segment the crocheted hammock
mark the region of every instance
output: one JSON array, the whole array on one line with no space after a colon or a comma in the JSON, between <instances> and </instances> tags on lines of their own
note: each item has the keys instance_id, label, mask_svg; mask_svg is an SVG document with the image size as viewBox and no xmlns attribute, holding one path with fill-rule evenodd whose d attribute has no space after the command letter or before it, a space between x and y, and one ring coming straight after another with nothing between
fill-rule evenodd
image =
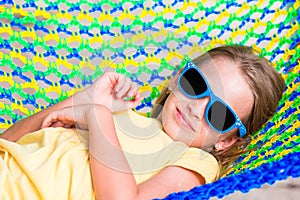
<instances>
[{"instance_id":1,"label":"crocheted hammock","mask_svg":"<svg viewBox=\"0 0 300 200\"><path fill-rule=\"evenodd\" d=\"M148 116L155 100L166 83L186 61L220 44L240 44L250 46L273 63L274 68L280 72L284 78L287 86L276 113L254 136L249 148L257 149L241 156L226 175L214 183L196 187L190 191L170 194L166 199L206 199L216 196L220 198L236 191L248 192L251 188L257 188L266 183L272 184L278 180L300 176L299 99L300 88L299 65L300 48L299 15L299 0L245 1L203 1L155 0L149 1L138 0L129 2L125 0L103 1L74 0L42 1L27 0L15 2L11 0L1 0L0 7L0 126L2 132L18 120L39 111L64 99L91 83L106 70L112 70L124 74L140 85L140 90L146 98L135 110Z\"/></svg>"}]
</instances>

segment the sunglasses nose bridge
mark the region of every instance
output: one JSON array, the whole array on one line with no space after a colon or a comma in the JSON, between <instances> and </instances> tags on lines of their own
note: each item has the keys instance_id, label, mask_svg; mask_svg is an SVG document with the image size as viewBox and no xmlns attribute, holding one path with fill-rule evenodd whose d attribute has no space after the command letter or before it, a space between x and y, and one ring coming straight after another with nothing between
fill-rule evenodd
<instances>
[{"instance_id":1,"label":"sunglasses nose bridge","mask_svg":"<svg viewBox=\"0 0 300 200\"><path fill-rule=\"evenodd\" d=\"M204 96L204 97L196 99L189 99L189 102L187 103L188 111L194 116L199 119L202 119L204 117L206 110L208 104L210 100L210 97L208 96Z\"/></svg>"}]
</instances>

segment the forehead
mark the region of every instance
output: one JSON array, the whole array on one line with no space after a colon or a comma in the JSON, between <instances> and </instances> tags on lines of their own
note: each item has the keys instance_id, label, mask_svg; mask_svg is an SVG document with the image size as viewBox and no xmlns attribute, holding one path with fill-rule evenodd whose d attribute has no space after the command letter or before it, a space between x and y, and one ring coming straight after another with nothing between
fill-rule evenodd
<instances>
[{"instance_id":1,"label":"forehead","mask_svg":"<svg viewBox=\"0 0 300 200\"><path fill-rule=\"evenodd\" d=\"M228 90L230 89L228 88L237 87L236 83L239 83L244 82L242 74L237 64L227 58L218 56L218 57L213 58L209 61L202 64L199 67L205 76L213 91L216 95L224 100L226 100L222 98L226 98L226 91L232 91L232 92L229 92L229 94L233 92L232 89Z\"/></svg>"},{"instance_id":2,"label":"forehead","mask_svg":"<svg viewBox=\"0 0 300 200\"><path fill-rule=\"evenodd\" d=\"M251 110L254 99L249 85L248 84L243 73L238 64L225 57L218 56L211 59L211 61L207 62L200 66L199 66L206 78L216 96L222 99L227 103L238 113L240 117L247 114Z\"/></svg>"}]
</instances>

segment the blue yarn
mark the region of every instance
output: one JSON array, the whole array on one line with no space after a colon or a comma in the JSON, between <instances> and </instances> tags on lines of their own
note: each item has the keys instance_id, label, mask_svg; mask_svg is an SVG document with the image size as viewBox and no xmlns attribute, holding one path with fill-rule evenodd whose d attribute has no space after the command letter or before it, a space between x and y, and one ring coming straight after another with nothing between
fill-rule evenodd
<instances>
[{"instance_id":1,"label":"blue yarn","mask_svg":"<svg viewBox=\"0 0 300 200\"><path fill-rule=\"evenodd\" d=\"M0 3L0 5L14 5L14 1L12 0L1 0Z\"/></svg>"},{"instance_id":2,"label":"blue yarn","mask_svg":"<svg viewBox=\"0 0 300 200\"><path fill-rule=\"evenodd\" d=\"M83 77L82 84L83 86L90 85L93 83L93 79L89 76L84 75Z\"/></svg>"},{"instance_id":3,"label":"blue yarn","mask_svg":"<svg viewBox=\"0 0 300 200\"><path fill-rule=\"evenodd\" d=\"M72 35L72 32L67 30L67 29L66 25L62 24L59 24L56 30L59 34L60 33L62 32L68 35Z\"/></svg>"},{"instance_id":4,"label":"blue yarn","mask_svg":"<svg viewBox=\"0 0 300 200\"><path fill-rule=\"evenodd\" d=\"M0 49L6 49L11 51L12 50L12 46L10 44L8 40L3 39L0 44Z\"/></svg>"},{"instance_id":5,"label":"blue yarn","mask_svg":"<svg viewBox=\"0 0 300 200\"><path fill-rule=\"evenodd\" d=\"M74 84L70 82L69 78L65 73L61 78L59 82L59 85L65 85L66 84L71 87L73 88L76 86Z\"/></svg>"},{"instance_id":6,"label":"blue yarn","mask_svg":"<svg viewBox=\"0 0 300 200\"><path fill-rule=\"evenodd\" d=\"M52 47L50 46L49 50L44 53L43 52L43 56L47 58L48 57L53 56L57 58L59 58L59 56L56 52L54 48L55 47Z\"/></svg>"},{"instance_id":7,"label":"blue yarn","mask_svg":"<svg viewBox=\"0 0 300 200\"><path fill-rule=\"evenodd\" d=\"M46 11L58 11L59 9L58 5L56 4L58 3L53 2L49 2L49 6L48 4L45 8ZM62 11L64 11L63 9Z\"/></svg>"},{"instance_id":8,"label":"blue yarn","mask_svg":"<svg viewBox=\"0 0 300 200\"><path fill-rule=\"evenodd\" d=\"M82 35L83 34L87 34L87 35L92 37L94 34L89 32L89 27L87 26L82 26L80 30L79 29L79 33Z\"/></svg>"},{"instance_id":9,"label":"blue yarn","mask_svg":"<svg viewBox=\"0 0 300 200\"><path fill-rule=\"evenodd\" d=\"M22 68L18 67L16 67L16 69L12 71L12 76L17 76L23 80L27 82L29 82L31 79L24 75L23 76Z\"/></svg>"},{"instance_id":10,"label":"blue yarn","mask_svg":"<svg viewBox=\"0 0 300 200\"><path fill-rule=\"evenodd\" d=\"M36 56L37 54L36 50L35 49L33 44L31 43L30 43L26 46L28 47L23 47L21 50L22 54L23 53L29 52Z\"/></svg>"},{"instance_id":11,"label":"blue yarn","mask_svg":"<svg viewBox=\"0 0 300 200\"><path fill-rule=\"evenodd\" d=\"M287 6L289 4L296 3L296 0L284 0L281 6L280 5L280 9L284 9L286 5Z\"/></svg>"},{"instance_id":12,"label":"blue yarn","mask_svg":"<svg viewBox=\"0 0 300 200\"><path fill-rule=\"evenodd\" d=\"M0 97L1 99L5 98L9 100L10 102L14 102L14 98L12 96L12 91L8 89L4 88L1 88L0 92L1 90Z\"/></svg>"},{"instance_id":13,"label":"blue yarn","mask_svg":"<svg viewBox=\"0 0 300 200\"><path fill-rule=\"evenodd\" d=\"M300 176L300 151L295 153L291 153L287 155L278 161L266 163L256 168L251 170L247 169L242 173L227 176L216 181L212 183L203 185L204 186L198 186L187 192L172 193L165 198L165 200L172 199L186 199L188 196L188 199L208 199L212 197L216 197L221 198L232 193L236 191L247 192L253 188L260 188L263 184L267 183L272 185L278 180L283 180L290 176L295 178Z\"/></svg>"},{"instance_id":14,"label":"blue yarn","mask_svg":"<svg viewBox=\"0 0 300 200\"><path fill-rule=\"evenodd\" d=\"M66 56L67 59L76 58L82 61L83 60L82 56L78 53L77 49L73 48L72 50L74 50Z\"/></svg>"},{"instance_id":15,"label":"blue yarn","mask_svg":"<svg viewBox=\"0 0 300 200\"><path fill-rule=\"evenodd\" d=\"M47 79L46 78L44 73L40 71L38 71L36 75L34 77L36 81L40 81L39 80L44 82L46 84L52 86L53 85L52 81L51 81Z\"/></svg>"},{"instance_id":16,"label":"blue yarn","mask_svg":"<svg viewBox=\"0 0 300 200\"><path fill-rule=\"evenodd\" d=\"M27 98L26 99L22 101L23 105L31 105L35 107L36 108L40 107L39 106L37 102L36 101L36 97L35 99L34 95L27 94Z\"/></svg>"},{"instance_id":17,"label":"blue yarn","mask_svg":"<svg viewBox=\"0 0 300 200\"><path fill-rule=\"evenodd\" d=\"M27 0L26 3L25 1L23 5L22 3L22 8L33 8L37 9L38 6L35 4L35 0Z\"/></svg>"},{"instance_id":18,"label":"blue yarn","mask_svg":"<svg viewBox=\"0 0 300 200\"><path fill-rule=\"evenodd\" d=\"M295 48L300 42L300 36L298 35L297 37L293 38L292 43L290 45L291 47L289 48ZM298 20L300 21L300 17Z\"/></svg>"}]
</instances>

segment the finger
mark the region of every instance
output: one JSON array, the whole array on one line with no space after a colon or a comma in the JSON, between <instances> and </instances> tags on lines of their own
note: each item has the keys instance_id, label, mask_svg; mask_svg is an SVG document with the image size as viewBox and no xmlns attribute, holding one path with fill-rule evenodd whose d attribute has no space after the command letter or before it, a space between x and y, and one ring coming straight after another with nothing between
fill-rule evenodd
<instances>
[{"instance_id":1,"label":"finger","mask_svg":"<svg viewBox=\"0 0 300 200\"><path fill-rule=\"evenodd\" d=\"M70 121L68 122L57 121L53 123L52 122L51 127L57 128L58 127L70 128L74 126L74 123Z\"/></svg>"},{"instance_id":2,"label":"finger","mask_svg":"<svg viewBox=\"0 0 300 200\"><path fill-rule=\"evenodd\" d=\"M50 127L54 122L58 121L57 116L57 112L53 112L51 113L47 116L45 118L42 123L41 128L43 128Z\"/></svg>"},{"instance_id":3,"label":"finger","mask_svg":"<svg viewBox=\"0 0 300 200\"><path fill-rule=\"evenodd\" d=\"M139 89L135 83L132 83L131 87L123 99L123 100L128 101L136 100L139 96L140 98L140 94Z\"/></svg>"},{"instance_id":4,"label":"finger","mask_svg":"<svg viewBox=\"0 0 300 200\"><path fill-rule=\"evenodd\" d=\"M128 91L127 92L127 97L137 96L135 95L139 92L138 88L139 89L136 83L131 82L131 85Z\"/></svg>"},{"instance_id":5,"label":"finger","mask_svg":"<svg viewBox=\"0 0 300 200\"><path fill-rule=\"evenodd\" d=\"M139 97L141 98L138 98L133 101L129 101L127 104L127 108L130 109L134 108L138 105L140 104L143 99L143 97Z\"/></svg>"},{"instance_id":6,"label":"finger","mask_svg":"<svg viewBox=\"0 0 300 200\"><path fill-rule=\"evenodd\" d=\"M141 103L141 102L144 98L141 96L139 92L133 97L135 98L129 101L127 101L127 108L129 109L134 108Z\"/></svg>"},{"instance_id":7,"label":"finger","mask_svg":"<svg viewBox=\"0 0 300 200\"><path fill-rule=\"evenodd\" d=\"M52 122L51 127L63 127L66 125L64 123L60 121L57 121L53 123Z\"/></svg>"},{"instance_id":8,"label":"finger","mask_svg":"<svg viewBox=\"0 0 300 200\"><path fill-rule=\"evenodd\" d=\"M116 79L113 81L116 81L116 85L114 87L114 91L117 92L122 88L126 80L126 77L124 75L118 74L112 74L115 76L112 76Z\"/></svg>"},{"instance_id":9,"label":"finger","mask_svg":"<svg viewBox=\"0 0 300 200\"><path fill-rule=\"evenodd\" d=\"M123 85L119 88L118 87L118 91L116 91L116 93L117 97L122 98L120 97L125 97L131 86L131 80L127 78L124 78L124 79L121 84Z\"/></svg>"},{"instance_id":10,"label":"finger","mask_svg":"<svg viewBox=\"0 0 300 200\"><path fill-rule=\"evenodd\" d=\"M139 90L136 96L135 95L135 100L136 104L142 103L141 102L144 98L145 97L141 96Z\"/></svg>"},{"instance_id":11,"label":"finger","mask_svg":"<svg viewBox=\"0 0 300 200\"><path fill-rule=\"evenodd\" d=\"M71 126L75 123L74 122L72 119L68 119L65 115L65 110L61 110L59 111L55 111L51 113L47 116L45 118L42 123L41 128L52 127L61 127L65 125L70 126Z\"/></svg>"},{"instance_id":12,"label":"finger","mask_svg":"<svg viewBox=\"0 0 300 200\"><path fill-rule=\"evenodd\" d=\"M139 92L139 90L138 85L130 80L131 83L129 84L131 84L130 87L126 93L127 94L125 94L122 96L125 101L129 101L134 99L135 97Z\"/></svg>"}]
</instances>

